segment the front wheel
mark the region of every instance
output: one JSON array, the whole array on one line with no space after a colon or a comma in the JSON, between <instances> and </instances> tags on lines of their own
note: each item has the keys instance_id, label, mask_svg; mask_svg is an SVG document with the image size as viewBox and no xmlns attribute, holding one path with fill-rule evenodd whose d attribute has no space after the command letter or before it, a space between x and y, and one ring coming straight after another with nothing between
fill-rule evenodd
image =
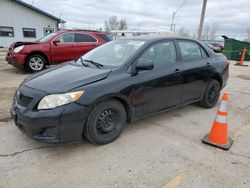
<instances>
[{"instance_id":1,"label":"front wheel","mask_svg":"<svg viewBox=\"0 0 250 188\"><path fill-rule=\"evenodd\" d=\"M90 115L89 116L84 128L84 134L87 139L88 140L93 143L96 144L100 145L109 143L113 141L117 138L118 138L122 131L124 126L126 123L126 112L124 107L119 101L115 100L108 100L110 101L105 101L97 104L93 109Z\"/></svg>"},{"instance_id":2,"label":"front wheel","mask_svg":"<svg viewBox=\"0 0 250 188\"><path fill-rule=\"evenodd\" d=\"M46 61L44 57L40 55L31 55L27 60L26 67L29 71L36 72L43 70L46 66Z\"/></svg>"},{"instance_id":3,"label":"front wheel","mask_svg":"<svg viewBox=\"0 0 250 188\"><path fill-rule=\"evenodd\" d=\"M221 88L220 83L216 80L212 79L209 83L204 94L203 98L200 102L200 106L204 107L205 108L211 108L215 106L218 101L220 94Z\"/></svg>"}]
</instances>

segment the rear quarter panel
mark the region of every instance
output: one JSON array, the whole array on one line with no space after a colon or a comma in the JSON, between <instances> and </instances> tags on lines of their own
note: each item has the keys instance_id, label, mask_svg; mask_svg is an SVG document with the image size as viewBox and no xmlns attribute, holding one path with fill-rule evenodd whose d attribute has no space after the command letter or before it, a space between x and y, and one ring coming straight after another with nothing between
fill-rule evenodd
<instances>
[{"instance_id":1,"label":"rear quarter panel","mask_svg":"<svg viewBox=\"0 0 250 188\"><path fill-rule=\"evenodd\" d=\"M216 74L220 75L222 79L222 88L224 88L228 79L229 75L229 66L226 56L225 56L222 54L216 54L211 57L211 59L212 63L216 70Z\"/></svg>"}]
</instances>

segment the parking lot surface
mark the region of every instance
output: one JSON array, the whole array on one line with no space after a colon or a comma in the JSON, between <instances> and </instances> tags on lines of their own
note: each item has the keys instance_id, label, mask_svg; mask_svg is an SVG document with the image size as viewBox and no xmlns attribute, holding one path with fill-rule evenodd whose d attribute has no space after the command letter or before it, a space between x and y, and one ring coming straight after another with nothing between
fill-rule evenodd
<instances>
[{"instance_id":1,"label":"parking lot surface","mask_svg":"<svg viewBox=\"0 0 250 188\"><path fill-rule=\"evenodd\" d=\"M8 111L13 93L22 79L29 75L11 68L0 71L0 90L1 94L0 105L1 114L0 123L0 187L82 187L183 187L250 187L250 71L250 67L241 67L230 65L230 76L227 87L223 90L229 92L229 135L234 141L232 148L228 151L221 150L201 143L202 137L209 132L219 106L220 101L213 109L204 109L194 104L168 112L162 113L127 125L122 135L113 143L102 146L96 146L84 140L80 143L57 145L50 145L36 142L29 139L18 130L10 119Z\"/></svg>"}]
</instances>

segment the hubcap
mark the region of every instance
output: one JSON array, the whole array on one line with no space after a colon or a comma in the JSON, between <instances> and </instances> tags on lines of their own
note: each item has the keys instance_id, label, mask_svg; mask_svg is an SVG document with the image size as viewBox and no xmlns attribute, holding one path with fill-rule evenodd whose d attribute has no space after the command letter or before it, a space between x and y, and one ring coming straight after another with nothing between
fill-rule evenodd
<instances>
[{"instance_id":1,"label":"hubcap","mask_svg":"<svg viewBox=\"0 0 250 188\"><path fill-rule=\"evenodd\" d=\"M41 58L37 57L34 57L30 59L29 64L31 69L35 71L43 70L42 69L44 64Z\"/></svg>"},{"instance_id":2,"label":"hubcap","mask_svg":"<svg viewBox=\"0 0 250 188\"><path fill-rule=\"evenodd\" d=\"M213 85L210 89L208 93L208 101L210 104L214 104L218 98L219 94L219 86L217 85Z\"/></svg>"},{"instance_id":3,"label":"hubcap","mask_svg":"<svg viewBox=\"0 0 250 188\"><path fill-rule=\"evenodd\" d=\"M109 109L104 111L99 115L97 122L97 129L100 134L104 135L109 133L113 131L116 127L118 123L118 118L114 110Z\"/></svg>"}]
</instances>

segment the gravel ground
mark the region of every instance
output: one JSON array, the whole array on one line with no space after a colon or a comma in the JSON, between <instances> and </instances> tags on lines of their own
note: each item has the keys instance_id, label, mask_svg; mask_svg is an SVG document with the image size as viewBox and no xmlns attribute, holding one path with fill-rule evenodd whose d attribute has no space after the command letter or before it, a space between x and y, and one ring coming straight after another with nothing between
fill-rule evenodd
<instances>
[{"instance_id":1,"label":"gravel ground","mask_svg":"<svg viewBox=\"0 0 250 188\"><path fill-rule=\"evenodd\" d=\"M19 70L8 64L4 61L0 61L0 98L1 96L0 105L0 121L8 121L10 117L10 115L9 111L14 93L17 88L24 78L28 76L29 74L24 72L24 71Z\"/></svg>"},{"instance_id":2,"label":"gravel ground","mask_svg":"<svg viewBox=\"0 0 250 188\"><path fill-rule=\"evenodd\" d=\"M142 187L202 187L206 188L217 187L250 187L250 115L250 67L243 67L231 66L229 83L225 89L229 94L229 134L235 141L230 151L224 151L201 143L202 137L208 133L219 106L211 109L204 109L192 104L173 111L160 114L136 122L127 126L119 139L110 144L102 146L95 146L84 140L80 143L57 145L50 145L36 142L29 139L17 129L12 121L0 122L0 188L19 187ZM1 110L8 111L13 92L20 82L27 75L12 68L5 71L0 71L0 85L1 99L0 104Z\"/></svg>"}]
</instances>

